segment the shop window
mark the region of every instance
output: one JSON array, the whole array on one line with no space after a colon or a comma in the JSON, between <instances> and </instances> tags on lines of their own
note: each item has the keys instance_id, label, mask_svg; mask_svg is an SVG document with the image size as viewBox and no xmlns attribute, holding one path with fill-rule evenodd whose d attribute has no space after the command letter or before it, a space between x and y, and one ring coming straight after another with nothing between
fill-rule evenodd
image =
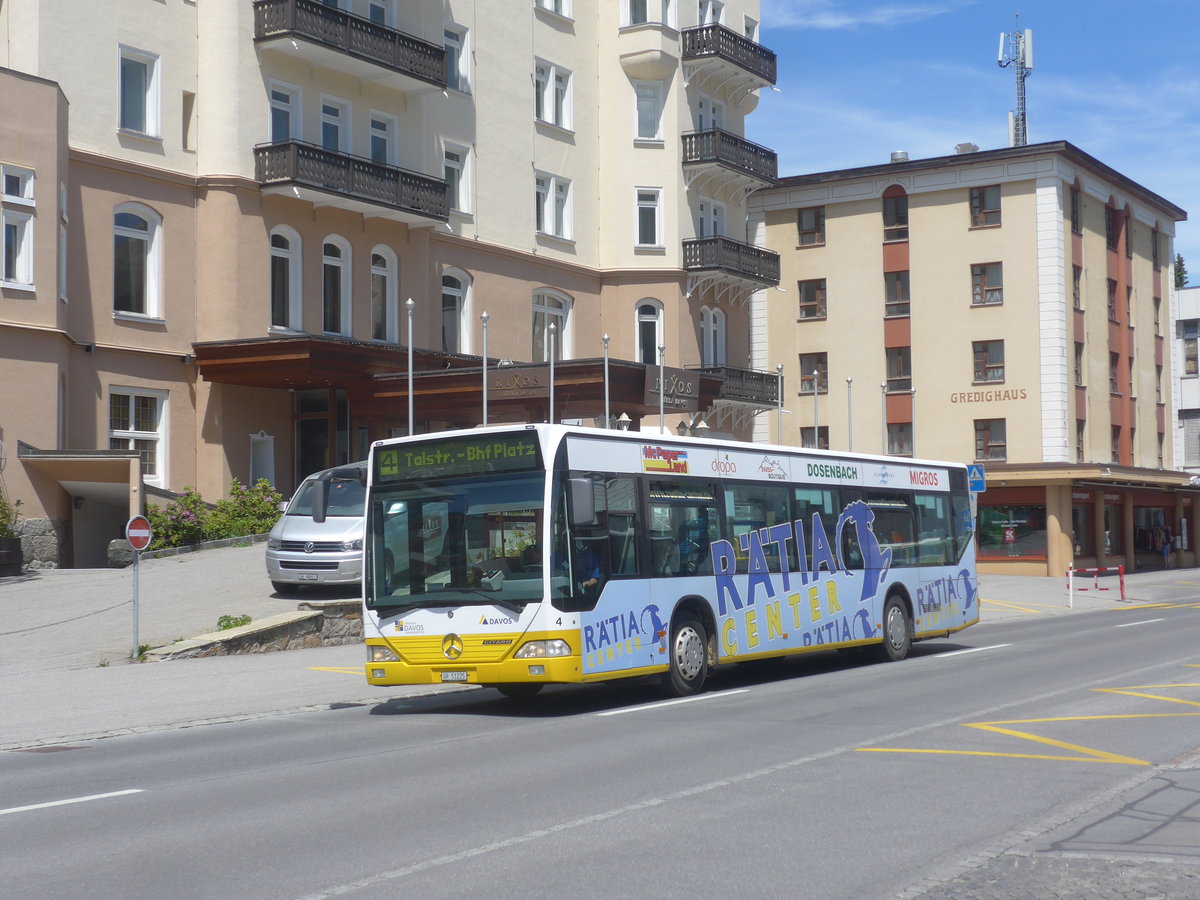
<instances>
[{"instance_id":1,"label":"shop window","mask_svg":"<svg viewBox=\"0 0 1200 900\"><path fill-rule=\"evenodd\" d=\"M1044 505L981 506L978 511L979 535L979 552L981 557L1045 557L1047 550Z\"/></svg>"}]
</instances>

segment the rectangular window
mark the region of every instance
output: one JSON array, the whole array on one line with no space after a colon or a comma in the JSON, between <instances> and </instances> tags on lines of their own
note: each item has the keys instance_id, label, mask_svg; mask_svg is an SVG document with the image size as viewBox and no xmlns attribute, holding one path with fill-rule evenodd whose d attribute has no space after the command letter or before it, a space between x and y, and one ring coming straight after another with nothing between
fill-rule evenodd
<instances>
[{"instance_id":1,"label":"rectangular window","mask_svg":"<svg viewBox=\"0 0 1200 900\"><path fill-rule=\"evenodd\" d=\"M971 226L976 227L1001 224L1001 193L999 185L970 188Z\"/></svg>"},{"instance_id":2,"label":"rectangular window","mask_svg":"<svg viewBox=\"0 0 1200 900\"><path fill-rule=\"evenodd\" d=\"M1118 321L1117 294L1117 282L1113 279L1107 279L1107 298L1108 316L1109 320L1114 322Z\"/></svg>"},{"instance_id":3,"label":"rectangular window","mask_svg":"<svg viewBox=\"0 0 1200 900\"><path fill-rule=\"evenodd\" d=\"M109 437L109 450L137 451L141 458L143 474L148 483L161 487L164 483L161 448L163 441L163 410L167 396L166 392L137 391L113 388L110 392Z\"/></svg>"},{"instance_id":4,"label":"rectangular window","mask_svg":"<svg viewBox=\"0 0 1200 900\"><path fill-rule=\"evenodd\" d=\"M368 0L367 8L368 14L368 19L375 24L391 27L393 23L393 17L392 0Z\"/></svg>"},{"instance_id":5,"label":"rectangular window","mask_svg":"<svg viewBox=\"0 0 1200 900\"><path fill-rule=\"evenodd\" d=\"M1081 387L1085 385L1084 378L1084 344L1077 341L1074 345L1074 363L1075 385Z\"/></svg>"},{"instance_id":6,"label":"rectangular window","mask_svg":"<svg viewBox=\"0 0 1200 900\"><path fill-rule=\"evenodd\" d=\"M1133 255L1134 235L1134 226L1132 216L1128 213L1126 213L1123 220L1124 230L1124 240L1125 254L1127 258L1132 259Z\"/></svg>"},{"instance_id":7,"label":"rectangular window","mask_svg":"<svg viewBox=\"0 0 1200 900\"><path fill-rule=\"evenodd\" d=\"M908 221L908 198L905 194L900 196L884 197L883 205L884 241L907 241L909 236Z\"/></svg>"},{"instance_id":8,"label":"rectangular window","mask_svg":"<svg viewBox=\"0 0 1200 900\"><path fill-rule=\"evenodd\" d=\"M1152 262L1154 270L1161 270L1161 249L1160 232L1156 229L1152 230L1151 240Z\"/></svg>"},{"instance_id":9,"label":"rectangular window","mask_svg":"<svg viewBox=\"0 0 1200 900\"><path fill-rule=\"evenodd\" d=\"M661 82L635 82L636 115L636 137L640 140L662 140L661 122L663 103L663 86Z\"/></svg>"},{"instance_id":10,"label":"rectangular window","mask_svg":"<svg viewBox=\"0 0 1200 900\"><path fill-rule=\"evenodd\" d=\"M34 171L20 167L6 165L0 168L0 185L3 202L8 205L34 206Z\"/></svg>"},{"instance_id":11,"label":"rectangular window","mask_svg":"<svg viewBox=\"0 0 1200 900\"><path fill-rule=\"evenodd\" d=\"M913 453L913 429L912 422L906 423L889 423L887 427L888 455L912 457Z\"/></svg>"},{"instance_id":12,"label":"rectangular window","mask_svg":"<svg viewBox=\"0 0 1200 900\"><path fill-rule=\"evenodd\" d=\"M1081 203L1080 190L1072 188L1070 192L1070 216L1072 232L1076 234L1082 234Z\"/></svg>"},{"instance_id":13,"label":"rectangular window","mask_svg":"<svg viewBox=\"0 0 1200 900\"><path fill-rule=\"evenodd\" d=\"M1162 331L1161 310L1162 302L1160 297L1153 297L1153 314L1154 332L1156 336L1161 335Z\"/></svg>"},{"instance_id":14,"label":"rectangular window","mask_svg":"<svg viewBox=\"0 0 1200 900\"><path fill-rule=\"evenodd\" d=\"M886 389L888 393L909 392L912 388L911 365L911 347L886 348Z\"/></svg>"},{"instance_id":15,"label":"rectangular window","mask_svg":"<svg viewBox=\"0 0 1200 900\"><path fill-rule=\"evenodd\" d=\"M984 419L974 421L975 430L976 460L1003 460L1007 459L1006 450L1006 419Z\"/></svg>"},{"instance_id":16,"label":"rectangular window","mask_svg":"<svg viewBox=\"0 0 1200 900\"><path fill-rule=\"evenodd\" d=\"M1086 420L1076 420L1075 437L1076 461L1082 464L1085 460L1085 446Z\"/></svg>"},{"instance_id":17,"label":"rectangular window","mask_svg":"<svg viewBox=\"0 0 1200 900\"><path fill-rule=\"evenodd\" d=\"M349 148L350 128L350 112L349 105L342 101L332 98L322 98L320 109L321 113L321 145L325 150L340 152L348 152Z\"/></svg>"},{"instance_id":18,"label":"rectangular window","mask_svg":"<svg viewBox=\"0 0 1200 900\"><path fill-rule=\"evenodd\" d=\"M1120 463L1120 446L1121 426L1112 425L1110 432L1110 461L1114 463Z\"/></svg>"},{"instance_id":19,"label":"rectangular window","mask_svg":"<svg viewBox=\"0 0 1200 900\"><path fill-rule=\"evenodd\" d=\"M1114 251L1118 249L1118 232L1117 211L1111 207L1106 207L1105 212L1106 243L1107 249Z\"/></svg>"},{"instance_id":20,"label":"rectangular window","mask_svg":"<svg viewBox=\"0 0 1200 900\"><path fill-rule=\"evenodd\" d=\"M1005 381L1004 348L1004 341L973 341L974 383L996 383Z\"/></svg>"},{"instance_id":21,"label":"rectangular window","mask_svg":"<svg viewBox=\"0 0 1200 900\"><path fill-rule=\"evenodd\" d=\"M565 129L571 129L571 72L561 67L544 61L536 61L535 66L535 116L537 120Z\"/></svg>"},{"instance_id":22,"label":"rectangular window","mask_svg":"<svg viewBox=\"0 0 1200 900\"><path fill-rule=\"evenodd\" d=\"M391 165L396 162L393 155L395 124L395 120L390 116L373 112L370 118L370 155L372 162L381 165Z\"/></svg>"},{"instance_id":23,"label":"rectangular window","mask_svg":"<svg viewBox=\"0 0 1200 900\"><path fill-rule=\"evenodd\" d=\"M819 426L815 431L813 427L801 427L801 446L805 448L813 448L827 450L829 449L829 431L828 426Z\"/></svg>"},{"instance_id":24,"label":"rectangular window","mask_svg":"<svg viewBox=\"0 0 1200 900\"><path fill-rule=\"evenodd\" d=\"M894 317L910 316L910 294L909 281L910 273L906 271L885 273L885 316Z\"/></svg>"},{"instance_id":25,"label":"rectangular window","mask_svg":"<svg viewBox=\"0 0 1200 900\"><path fill-rule=\"evenodd\" d=\"M453 210L466 211L467 205L465 184L467 149L448 144L444 148L444 162L443 169L444 179L447 185L447 195L449 208Z\"/></svg>"},{"instance_id":26,"label":"rectangular window","mask_svg":"<svg viewBox=\"0 0 1200 900\"><path fill-rule=\"evenodd\" d=\"M298 137L300 133L299 122L299 112L300 106L299 89L272 83L270 90L270 139L272 143L281 143Z\"/></svg>"},{"instance_id":27,"label":"rectangular window","mask_svg":"<svg viewBox=\"0 0 1200 900\"><path fill-rule=\"evenodd\" d=\"M29 213L10 210L5 210L0 218L2 225L2 270L0 270L0 280L11 285L32 286L33 280L33 218Z\"/></svg>"},{"instance_id":28,"label":"rectangular window","mask_svg":"<svg viewBox=\"0 0 1200 900\"><path fill-rule=\"evenodd\" d=\"M558 176L538 175L535 179L535 196L536 208L535 212L536 230L540 233L570 240L572 235L572 222L570 182Z\"/></svg>"},{"instance_id":29,"label":"rectangular window","mask_svg":"<svg viewBox=\"0 0 1200 900\"><path fill-rule=\"evenodd\" d=\"M1184 348L1185 370L1186 375L1195 375L1200 374L1200 356L1198 356L1198 338L1194 336L1184 338Z\"/></svg>"},{"instance_id":30,"label":"rectangular window","mask_svg":"<svg viewBox=\"0 0 1200 900\"><path fill-rule=\"evenodd\" d=\"M1115 352L1110 352L1109 370L1110 380L1110 394L1119 394L1119 354Z\"/></svg>"},{"instance_id":31,"label":"rectangular window","mask_svg":"<svg viewBox=\"0 0 1200 900\"><path fill-rule=\"evenodd\" d=\"M972 305L976 306L1001 304L1003 300L1003 278L1002 263L979 264L971 266L972 280Z\"/></svg>"},{"instance_id":32,"label":"rectangular window","mask_svg":"<svg viewBox=\"0 0 1200 900\"><path fill-rule=\"evenodd\" d=\"M637 246L661 246L663 242L660 236L660 203L661 191L657 189L637 189L636 194L637 234Z\"/></svg>"},{"instance_id":33,"label":"rectangular window","mask_svg":"<svg viewBox=\"0 0 1200 900\"><path fill-rule=\"evenodd\" d=\"M1073 301L1073 308L1077 310L1082 310L1082 305L1081 284L1082 278L1082 267L1078 266L1073 266L1073 279L1072 283Z\"/></svg>"},{"instance_id":34,"label":"rectangular window","mask_svg":"<svg viewBox=\"0 0 1200 900\"><path fill-rule=\"evenodd\" d=\"M827 352L799 354L800 380L800 389L802 393L828 393Z\"/></svg>"},{"instance_id":35,"label":"rectangular window","mask_svg":"<svg viewBox=\"0 0 1200 900\"><path fill-rule=\"evenodd\" d=\"M452 90L466 93L470 90L466 75L466 56L465 52L466 38L466 30L456 25L446 25L444 29L443 45L445 51L447 87Z\"/></svg>"},{"instance_id":36,"label":"rectangular window","mask_svg":"<svg viewBox=\"0 0 1200 900\"><path fill-rule=\"evenodd\" d=\"M812 319L825 318L827 314L826 287L826 279L815 279L798 282L799 306L798 313L799 319Z\"/></svg>"},{"instance_id":37,"label":"rectangular window","mask_svg":"<svg viewBox=\"0 0 1200 900\"><path fill-rule=\"evenodd\" d=\"M1156 403L1163 403L1162 382L1162 378L1163 366L1155 366L1155 387Z\"/></svg>"},{"instance_id":38,"label":"rectangular window","mask_svg":"<svg viewBox=\"0 0 1200 900\"><path fill-rule=\"evenodd\" d=\"M118 123L119 129L159 137L159 99L158 56L121 45L119 52L119 78Z\"/></svg>"},{"instance_id":39,"label":"rectangular window","mask_svg":"<svg viewBox=\"0 0 1200 900\"><path fill-rule=\"evenodd\" d=\"M819 206L799 209L797 213L798 242L800 246L822 245L826 242L825 231L825 206Z\"/></svg>"}]
</instances>

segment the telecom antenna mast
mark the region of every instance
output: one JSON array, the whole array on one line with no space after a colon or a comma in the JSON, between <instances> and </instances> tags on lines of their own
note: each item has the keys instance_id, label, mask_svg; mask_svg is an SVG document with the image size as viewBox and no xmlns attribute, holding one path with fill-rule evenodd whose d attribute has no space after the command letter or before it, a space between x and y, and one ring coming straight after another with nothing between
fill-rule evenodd
<instances>
[{"instance_id":1,"label":"telecom antenna mast","mask_svg":"<svg viewBox=\"0 0 1200 900\"><path fill-rule=\"evenodd\" d=\"M1020 30L1018 13L1017 20L1017 28L1011 33L1001 33L999 42L998 65L1003 68L1012 67L1015 73L1017 101L1016 113L1009 112L1009 146L1024 146L1028 144L1025 80L1033 71L1033 46L1031 29Z\"/></svg>"}]
</instances>

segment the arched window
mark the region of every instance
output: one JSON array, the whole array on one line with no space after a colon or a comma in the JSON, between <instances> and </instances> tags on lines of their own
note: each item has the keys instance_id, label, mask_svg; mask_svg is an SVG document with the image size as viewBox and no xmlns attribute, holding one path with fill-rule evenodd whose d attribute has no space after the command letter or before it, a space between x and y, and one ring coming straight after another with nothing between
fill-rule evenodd
<instances>
[{"instance_id":1,"label":"arched window","mask_svg":"<svg viewBox=\"0 0 1200 900\"><path fill-rule=\"evenodd\" d=\"M460 270L448 269L442 275L442 347L444 352L459 353L470 353L469 300L470 276Z\"/></svg>"},{"instance_id":2,"label":"arched window","mask_svg":"<svg viewBox=\"0 0 1200 900\"><path fill-rule=\"evenodd\" d=\"M113 222L114 240L114 312L151 317L161 317L160 299L161 269L161 217L148 208L138 204L123 204L115 209Z\"/></svg>"},{"instance_id":3,"label":"arched window","mask_svg":"<svg viewBox=\"0 0 1200 900\"><path fill-rule=\"evenodd\" d=\"M663 345L662 305L659 301L647 298L638 302L636 309L636 317L638 361L648 365L658 365L658 347Z\"/></svg>"},{"instance_id":4,"label":"arched window","mask_svg":"<svg viewBox=\"0 0 1200 900\"><path fill-rule=\"evenodd\" d=\"M551 345L549 326L552 322L557 325L557 333L553 342L555 360L570 358L572 342L570 314L572 301L564 295L548 291L535 292L533 299L532 360L536 362L547 362L550 358L549 349Z\"/></svg>"},{"instance_id":5,"label":"arched window","mask_svg":"<svg viewBox=\"0 0 1200 900\"><path fill-rule=\"evenodd\" d=\"M372 249L370 270L371 282L372 338L376 340L398 342L397 278L397 269L396 256L388 247L377 246Z\"/></svg>"},{"instance_id":6,"label":"arched window","mask_svg":"<svg viewBox=\"0 0 1200 900\"><path fill-rule=\"evenodd\" d=\"M350 277L350 248L343 239L330 235L323 241L322 268L322 329L328 333L350 335L350 308L351 300Z\"/></svg>"},{"instance_id":7,"label":"arched window","mask_svg":"<svg viewBox=\"0 0 1200 900\"><path fill-rule=\"evenodd\" d=\"M908 199L905 191L900 185L891 185L883 192L883 213L884 241L908 241Z\"/></svg>"},{"instance_id":8,"label":"arched window","mask_svg":"<svg viewBox=\"0 0 1200 900\"><path fill-rule=\"evenodd\" d=\"M726 335L726 316L724 311L718 308L701 307L701 357L703 366L724 366L726 357L725 353Z\"/></svg>"},{"instance_id":9,"label":"arched window","mask_svg":"<svg viewBox=\"0 0 1200 900\"><path fill-rule=\"evenodd\" d=\"M301 239L293 229L282 226L272 230L270 237L270 327L275 328L297 330L302 330L300 293L302 280L300 271L301 249Z\"/></svg>"}]
</instances>

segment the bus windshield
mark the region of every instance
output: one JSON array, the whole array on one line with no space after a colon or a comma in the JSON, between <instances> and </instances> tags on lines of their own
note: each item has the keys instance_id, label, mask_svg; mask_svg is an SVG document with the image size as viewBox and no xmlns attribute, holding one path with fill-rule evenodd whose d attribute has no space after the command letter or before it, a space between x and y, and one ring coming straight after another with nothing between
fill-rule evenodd
<instances>
[{"instance_id":1,"label":"bus windshield","mask_svg":"<svg viewBox=\"0 0 1200 900\"><path fill-rule=\"evenodd\" d=\"M365 594L369 608L409 609L469 605L495 605L517 611L543 597L542 546L544 475L538 471L499 478L489 475L433 481L412 481L380 486L372 491L367 527L371 542L370 572Z\"/></svg>"}]
</instances>

